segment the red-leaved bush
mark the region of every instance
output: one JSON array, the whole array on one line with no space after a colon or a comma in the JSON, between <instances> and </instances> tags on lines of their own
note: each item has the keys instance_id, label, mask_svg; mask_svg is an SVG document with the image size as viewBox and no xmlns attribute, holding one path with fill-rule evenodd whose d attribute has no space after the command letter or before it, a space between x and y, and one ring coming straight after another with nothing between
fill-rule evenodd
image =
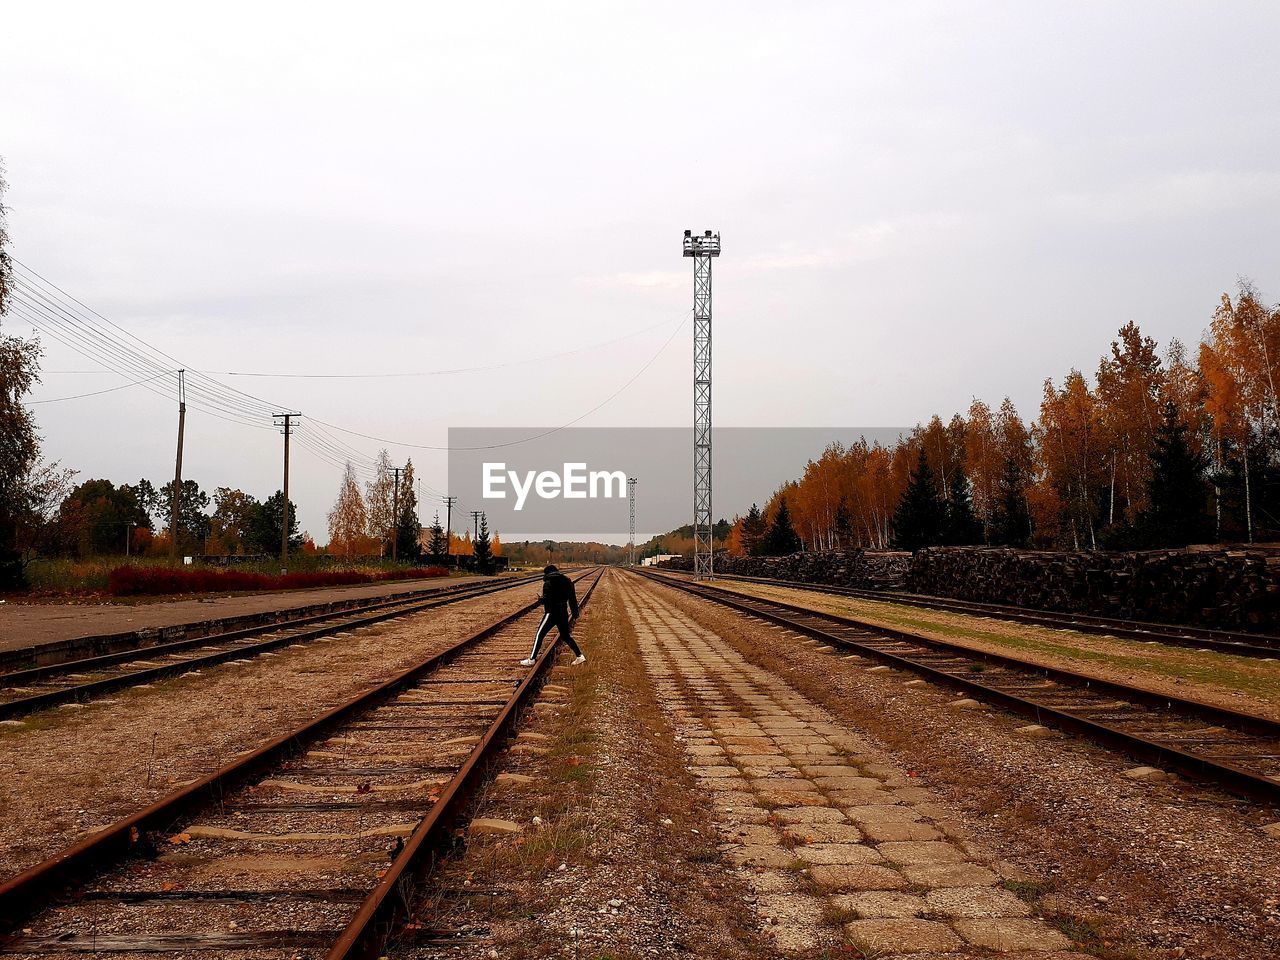
<instances>
[{"instance_id":1,"label":"red-leaved bush","mask_svg":"<svg viewBox=\"0 0 1280 960\"><path fill-rule=\"evenodd\" d=\"M109 591L116 596L220 592L259 590L285 590L447 576L448 571L441 567L418 568L370 573L351 571L337 571L294 573L275 575L233 570L177 569L155 566L124 565L113 569L109 575Z\"/></svg>"}]
</instances>

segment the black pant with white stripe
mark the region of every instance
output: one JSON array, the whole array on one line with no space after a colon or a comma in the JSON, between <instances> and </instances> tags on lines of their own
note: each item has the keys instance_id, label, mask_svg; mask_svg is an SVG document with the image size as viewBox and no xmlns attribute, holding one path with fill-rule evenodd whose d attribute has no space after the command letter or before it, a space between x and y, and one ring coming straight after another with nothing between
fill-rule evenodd
<instances>
[{"instance_id":1,"label":"black pant with white stripe","mask_svg":"<svg viewBox=\"0 0 1280 960\"><path fill-rule=\"evenodd\" d=\"M570 621L567 616L563 617L554 617L549 613L545 613L536 633L529 659L537 659L542 642L553 627L557 628L560 636L568 645L575 656L581 656L581 651L570 633Z\"/></svg>"}]
</instances>

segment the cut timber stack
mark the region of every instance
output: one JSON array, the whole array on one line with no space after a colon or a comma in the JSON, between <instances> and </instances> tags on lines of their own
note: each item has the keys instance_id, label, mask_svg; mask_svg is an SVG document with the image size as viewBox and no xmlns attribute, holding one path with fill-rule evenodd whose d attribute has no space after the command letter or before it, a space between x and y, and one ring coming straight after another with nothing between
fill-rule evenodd
<instances>
[{"instance_id":1,"label":"cut timber stack","mask_svg":"<svg viewBox=\"0 0 1280 960\"><path fill-rule=\"evenodd\" d=\"M1004 548L956 547L927 548L917 552L912 559L906 585L911 592L1040 609L1220 628L1274 632L1280 629L1280 551L1273 547L1211 547L1114 553L1024 551Z\"/></svg>"},{"instance_id":2,"label":"cut timber stack","mask_svg":"<svg viewBox=\"0 0 1280 960\"><path fill-rule=\"evenodd\" d=\"M733 575L774 578L798 582L878 589L902 589L912 555L906 552L871 552L858 550L832 553L802 553L779 557L728 557L717 555L715 559L715 572ZM670 569L692 570L692 560L682 557L676 560L664 561L660 566Z\"/></svg>"}]
</instances>

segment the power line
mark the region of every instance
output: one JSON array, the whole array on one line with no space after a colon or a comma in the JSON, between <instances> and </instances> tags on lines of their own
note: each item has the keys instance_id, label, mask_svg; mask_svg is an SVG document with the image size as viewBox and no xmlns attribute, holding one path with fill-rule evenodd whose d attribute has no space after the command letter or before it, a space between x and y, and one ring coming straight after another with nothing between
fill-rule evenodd
<instances>
[{"instance_id":1,"label":"power line","mask_svg":"<svg viewBox=\"0 0 1280 960\"><path fill-rule=\"evenodd\" d=\"M595 406L564 424L521 439L499 443L464 447L417 444L403 441L391 440L344 428L335 424L312 420L347 434L390 445L437 451L474 451L505 448L533 441L565 430L601 409L627 389L642 375L646 372L676 337L688 321L687 315L667 339L642 367L619 388Z\"/></svg>"},{"instance_id":2,"label":"power line","mask_svg":"<svg viewBox=\"0 0 1280 960\"><path fill-rule=\"evenodd\" d=\"M204 371L211 375L274 379L385 379L447 376L489 371L523 365L540 363L601 349L667 326L669 321L663 321L608 340L568 350L536 357L528 357L482 365L431 370L366 373L290 373L247 371Z\"/></svg>"},{"instance_id":3,"label":"power line","mask_svg":"<svg viewBox=\"0 0 1280 960\"><path fill-rule=\"evenodd\" d=\"M33 401L29 401L27 405L35 405L87 398L125 389L155 380L165 374L161 373L146 379L123 384L97 391L70 396Z\"/></svg>"}]
</instances>

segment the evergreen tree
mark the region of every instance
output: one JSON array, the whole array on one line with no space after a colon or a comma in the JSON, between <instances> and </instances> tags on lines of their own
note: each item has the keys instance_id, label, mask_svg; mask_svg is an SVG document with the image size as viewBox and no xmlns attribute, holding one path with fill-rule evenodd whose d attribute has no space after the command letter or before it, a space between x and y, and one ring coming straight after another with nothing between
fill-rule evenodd
<instances>
[{"instance_id":1,"label":"evergreen tree","mask_svg":"<svg viewBox=\"0 0 1280 960\"><path fill-rule=\"evenodd\" d=\"M970 483L962 468L957 467L952 474L949 484L950 495L945 505L945 516L943 534L943 543L955 546L981 544L983 541L981 523L977 520L973 509Z\"/></svg>"},{"instance_id":2,"label":"evergreen tree","mask_svg":"<svg viewBox=\"0 0 1280 960\"><path fill-rule=\"evenodd\" d=\"M748 556L759 556L766 532L765 520L757 505L753 503L743 522L742 533L742 545L745 552Z\"/></svg>"},{"instance_id":3,"label":"evergreen tree","mask_svg":"<svg viewBox=\"0 0 1280 960\"><path fill-rule=\"evenodd\" d=\"M422 556L421 533L421 524L417 511L417 497L415 487L413 465L410 459L403 470L398 500L399 514L396 524L396 551L398 559L415 563L420 561Z\"/></svg>"},{"instance_id":4,"label":"evergreen tree","mask_svg":"<svg viewBox=\"0 0 1280 960\"><path fill-rule=\"evenodd\" d=\"M843 550L853 542L853 521L846 500L842 497L838 505L834 520L834 528L836 536L836 550Z\"/></svg>"},{"instance_id":5,"label":"evergreen tree","mask_svg":"<svg viewBox=\"0 0 1280 960\"><path fill-rule=\"evenodd\" d=\"M245 534L246 545L257 552L272 555L279 555L282 529L285 514L283 492L279 490L264 502L254 505ZM289 548L291 552L302 550L303 542L296 515L296 505L290 500L288 506Z\"/></svg>"},{"instance_id":6,"label":"evergreen tree","mask_svg":"<svg viewBox=\"0 0 1280 960\"><path fill-rule=\"evenodd\" d=\"M801 548L801 542L793 527L788 506L785 497L780 498L778 509L761 546L761 556L783 556L798 552Z\"/></svg>"},{"instance_id":7,"label":"evergreen tree","mask_svg":"<svg viewBox=\"0 0 1280 960\"><path fill-rule=\"evenodd\" d=\"M1148 547L1179 547L1204 540L1208 531L1206 508L1208 493L1204 477L1204 462L1188 444L1186 437L1187 427L1182 421L1174 404L1168 403L1151 452L1151 471L1148 486L1148 505L1135 523L1137 540Z\"/></svg>"},{"instance_id":8,"label":"evergreen tree","mask_svg":"<svg viewBox=\"0 0 1280 960\"><path fill-rule=\"evenodd\" d=\"M203 491L195 480L183 480L178 500L178 523L177 540L180 552L198 553L203 551L204 543L210 532L210 517L204 512L210 503L210 496ZM159 492L160 515L167 527L171 526L174 481L168 481ZM276 530L275 550L268 549L264 552L276 552L279 544L279 526ZM170 536L174 535L174 531L169 530Z\"/></svg>"},{"instance_id":9,"label":"evergreen tree","mask_svg":"<svg viewBox=\"0 0 1280 960\"><path fill-rule=\"evenodd\" d=\"M430 557L437 560L447 555L448 547L446 536L437 511L433 519L433 523L429 530L429 537L427 547L427 552Z\"/></svg>"},{"instance_id":10,"label":"evergreen tree","mask_svg":"<svg viewBox=\"0 0 1280 960\"><path fill-rule=\"evenodd\" d=\"M1026 546L1030 533L1030 517L1025 496L1026 480L1017 462L1011 458L1006 458L1003 471L998 486L999 499L992 526L991 544L1018 547Z\"/></svg>"},{"instance_id":11,"label":"evergreen tree","mask_svg":"<svg viewBox=\"0 0 1280 960\"><path fill-rule=\"evenodd\" d=\"M908 486L895 512L892 523L895 546L905 550L915 550L925 546L936 545L943 541L943 529L946 518L945 506L938 494L936 481L922 447L916 469L912 473Z\"/></svg>"},{"instance_id":12,"label":"evergreen tree","mask_svg":"<svg viewBox=\"0 0 1280 960\"><path fill-rule=\"evenodd\" d=\"M474 568L478 573L489 574L493 572L491 541L486 515L481 513L479 534L473 545Z\"/></svg>"}]
</instances>

